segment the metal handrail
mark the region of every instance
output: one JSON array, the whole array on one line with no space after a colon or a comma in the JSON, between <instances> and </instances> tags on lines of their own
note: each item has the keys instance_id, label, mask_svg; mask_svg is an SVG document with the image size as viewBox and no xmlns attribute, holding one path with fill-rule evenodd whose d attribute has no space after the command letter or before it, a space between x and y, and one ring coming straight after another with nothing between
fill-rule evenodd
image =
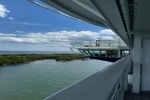
<instances>
[{"instance_id":1,"label":"metal handrail","mask_svg":"<svg viewBox=\"0 0 150 100\"><path fill-rule=\"evenodd\" d=\"M122 41L114 40L101 40L99 45L96 45L96 42L93 42L89 41L91 42L83 41L75 41L71 42L71 45L74 47L72 48L83 47L103 47L116 48L116 47L119 48L124 48L122 47L127 48L129 47Z\"/></svg>"}]
</instances>

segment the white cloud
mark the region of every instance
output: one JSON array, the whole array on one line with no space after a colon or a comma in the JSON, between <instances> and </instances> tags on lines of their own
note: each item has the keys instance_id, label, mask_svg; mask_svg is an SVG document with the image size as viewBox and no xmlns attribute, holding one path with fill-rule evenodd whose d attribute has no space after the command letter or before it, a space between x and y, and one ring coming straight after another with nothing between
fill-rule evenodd
<instances>
[{"instance_id":1,"label":"white cloud","mask_svg":"<svg viewBox=\"0 0 150 100\"><path fill-rule=\"evenodd\" d=\"M49 24L40 24L34 23L22 22L16 22L14 23L25 25L38 26L52 26Z\"/></svg>"},{"instance_id":2,"label":"white cloud","mask_svg":"<svg viewBox=\"0 0 150 100\"><path fill-rule=\"evenodd\" d=\"M101 40L110 40L114 38L111 36L105 36L101 38L103 39Z\"/></svg>"},{"instance_id":3,"label":"white cloud","mask_svg":"<svg viewBox=\"0 0 150 100\"><path fill-rule=\"evenodd\" d=\"M22 31L17 31L17 30L14 32L21 33L25 33Z\"/></svg>"},{"instance_id":4,"label":"white cloud","mask_svg":"<svg viewBox=\"0 0 150 100\"><path fill-rule=\"evenodd\" d=\"M2 44L2 42L5 43L3 42L9 43L7 42L12 43L33 43L35 44L40 43L45 43L49 45L47 46L54 46L56 47L61 46L68 47L70 46L70 42L73 41L94 41L98 39L98 37L99 33L88 31L82 31L78 32L74 31L57 31L59 32L54 32L38 33L28 33L24 35L22 35L16 34L18 35L12 34L6 34L0 33L0 40ZM17 31L15 32L22 33L23 33L23 31Z\"/></svg>"},{"instance_id":5,"label":"white cloud","mask_svg":"<svg viewBox=\"0 0 150 100\"><path fill-rule=\"evenodd\" d=\"M27 38L13 37L0 37L0 41L3 42L9 42L13 43L11 42L18 43L37 43L37 41L35 39Z\"/></svg>"},{"instance_id":6,"label":"white cloud","mask_svg":"<svg viewBox=\"0 0 150 100\"><path fill-rule=\"evenodd\" d=\"M70 42L75 41L94 41L99 39L104 40L109 39L107 40L113 39L113 37L115 34L109 30L103 30L98 32L86 31L78 31L80 32L74 31L61 31L49 32L41 33L43 32L35 33L28 33L21 35L23 34L8 34L0 33L0 40L1 44L4 43L17 43L22 44L22 46L26 44L33 44L31 45L35 47L33 48L37 48L37 47L45 49L44 48L44 47L51 48L55 47L56 48L69 48L71 46L70 43ZM15 32L20 33L24 33L26 32L16 30ZM108 32L110 33L107 33ZM37 45L38 44L40 45Z\"/></svg>"},{"instance_id":7,"label":"white cloud","mask_svg":"<svg viewBox=\"0 0 150 100\"><path fill-rule=\"evenodd\" d=\"M11 12L9 10L8 11L6 7L0 4L0 17L2 17L2 18L7 16L7 13Z\"/></svg>"},{"instance_id":8,"label":"white cloud","mask_svg":"<svg viewBox=\"0 0 150 100\"><path fill-rule=\"evenodd\" d=\"M17 35L14 34L8 34L0 33L0 37L13 37Z\"/></svg>"},{"instance_id":9,"label":"white cloud","mask_svg":"<svg viewBox=\"0 0 150 100\"><path fill-rule=\"evenodd\" d=\"M9 18L10 20L14 20L14 18L10 17Z\"/></svg>"},{"instance_id":10,"label":"white cloud","mask_svg":"<svg viewBox=\"0 0 150 100\"><path fill-rule=\"evenodd\" d=\"M104 30L101 30L100 33L102 35L115 35L115 34L112 30L108 29Z\"/></svg>"}]
</instances>

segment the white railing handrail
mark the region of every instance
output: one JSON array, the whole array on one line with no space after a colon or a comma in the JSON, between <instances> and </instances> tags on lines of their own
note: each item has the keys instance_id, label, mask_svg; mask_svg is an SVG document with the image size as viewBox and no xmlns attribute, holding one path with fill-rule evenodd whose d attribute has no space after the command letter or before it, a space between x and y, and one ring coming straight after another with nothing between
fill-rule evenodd
<instances>
[{"instance_id":1,"label":"white railing handrail","mask_svg":"<svg viewBox=\"0 0 150 100\"><path fill-rule=\"evenodd\" d=\"M118 47L116 48L129 48L124 42L120 40L121 41L115 40L99 40L99 44L97 45L96 46L96 42L90 41L75 41L71 42L71 44L73 47L74 48L78 48L78 47L82 48L87 47L93 47L91 48L96 47L101 47L99 48L103 47L114 48Z\"/></svg>"}]
</instances>

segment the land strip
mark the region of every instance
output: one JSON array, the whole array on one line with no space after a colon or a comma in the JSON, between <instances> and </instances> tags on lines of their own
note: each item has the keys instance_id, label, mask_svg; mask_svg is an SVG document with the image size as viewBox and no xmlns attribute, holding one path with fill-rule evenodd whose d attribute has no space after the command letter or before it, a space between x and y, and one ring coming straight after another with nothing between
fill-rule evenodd
<instances>
[{"instance_id":1,"label":"land strip","mask_svg":"<svg viewBox=\"0 0 150 100\"><path fill-rule=\"evenodd\" d=\"M81 59L85 56L81 54L3 54L5 55L0 55L0 66L7 65L13 65L18 64L25 63L38 60L51 59L55 59L57 61L69 61L79 59Z\"/></svg>"}]
</instances>

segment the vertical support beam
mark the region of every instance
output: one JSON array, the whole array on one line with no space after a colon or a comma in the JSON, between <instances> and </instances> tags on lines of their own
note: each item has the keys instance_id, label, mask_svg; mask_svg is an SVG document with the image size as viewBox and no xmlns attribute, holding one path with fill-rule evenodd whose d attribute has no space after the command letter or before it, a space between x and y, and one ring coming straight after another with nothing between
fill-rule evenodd
<instances>
[{"instance_id":1,"label":"vertical support beam","mask_svg":"<svg viewBox=\"0 0 150 100\"><path fill-rule=\"evenodd\" d=\"M101 55L101 49L100 51L100 57Z\"/></svg>"},{"instance_id":2,"label":"vertical support beam","mask_svg":"<svg viewBox=\"0 0 150 100\"><path fill-rule=\"evenodd\" d=\"M127 91L128 83L128 68L127 66L123 74L123 75L122 79L123 77L122 83L122 87L123 91Z\"/></svg>"},{"instance_id":3,"label":"vertical support beam","mask_svg":"<svg viewBox=\"0 0 150 100\"><path fill-rule=\"evenodd\" d=\"M149 91L150 89L150 82L149 78L150 74L150 59L149 61L150 53L150 39L147 39L143 40L143 51L141 51L141 53L143 52L143 54L141 54L142 57L142 70L141 73L142 71L141 75L142 73L141 78L141 90L144 91ZM144 35L146 35L145 33ZM150 36L149 34L148 36Z\"/></svg>"},{"instance_id":4,"label":"vertical support beam","mask_svg":"<svg viewBox=\"0 0 150 100\"><path fill-rule=\"evenodd\" d=\"M130 54L134 55L133 54L133 49L130 49Z\"/></svg>"},{"instance_id":5,"label":"vertical support beam","mask_svg":"<svg viewBox=\"0 0 150 100\"><path fill-rule=\"evenodd\" d=\"M118 50L118 55L119 59L121 57L121 53L119 48Z\"/></svg>"},{"instance_id":6,"label":"vertical support beam","mask_svg":"<svg viewBox=\"0 0 150 100\"><path fill-rule=\"evenodd\" d=\"M95 51L93 50L94 58L95 56Z\"/></svg>"},{"instance_id":7,"label":"vertical support beam","mask_svg":"<svg viewBox=\"0 0 150 100\"><path fill-rule=\"evenodd\" d=\"M141 33L135 33L134 36L134 47L133 62L133 93L139 93L140 91L140 74L141 60Z\"/></svg>"},{"instance_id":8,"label":"vertical support beam","mask_svg":"<svg viewBox=\"0 0 150 100\"><path fill-rule=\"evenodd\" d=\"M132 63L131 59L124 71L122 78L122 89L123 91L127 91L128 85L128 71L131 65L131 61Z\"/></svg>"},{"instance_id":9,"label":"vertical support beam","mask_svg":"<svg viewBox=\"0 0 150 100\"><path fill-rule=\"evenodd\" d=\"M133 74L133 63L131 61L128 72L129 74ZM130 49L130 55L133 55L133 49Z\"/></svg>"},{"instance_id":10,"label":"vertical support beam","mask_svg":"<svg viewBox=\"0 0 150 100\"><path fill-rule=\"evenodd\" d=\"M106 55L105 53L106 57L107 57L107 51L105 49L105 51Z\"/></svg>"},{"instance_id":11,"label":"vertical support beam","mask_svg":"<svg viewBox=\"0 0 150 100\"><path fill-rule=\"evenodd\" d=\"M122 54L122 50L120 50L120 56L123 57Z\"/></svg>"}]
</instances>

